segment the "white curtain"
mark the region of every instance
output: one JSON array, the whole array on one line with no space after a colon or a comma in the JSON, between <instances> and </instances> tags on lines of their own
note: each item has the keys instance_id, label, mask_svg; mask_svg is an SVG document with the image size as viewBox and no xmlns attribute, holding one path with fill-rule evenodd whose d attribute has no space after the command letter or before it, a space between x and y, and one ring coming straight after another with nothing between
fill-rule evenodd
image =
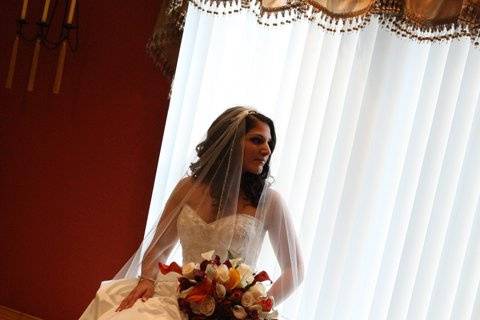
<instances>
[{"instance_id":1,"label":"white curtain","mask_svg":"<svg viewBox=\"0 0 480 320\"><path fill-rule=\"evenodd\" d=\"M225 16L207 14L191 7L188 12L159 161L147 228L151 227L178 178L186 171L185 159L193 156L194 147L202 138L211 121L226 108L235 105L249 105L270 116L274 120L278 133L278 144L272 159L272 173L276 180L274 187L279 190L289 205L303 247L307 270L303 286L279 308L283 319L366 319L480 319L480 104L480 50L471 47L469 39L438 44L421 43L401 38L383 29L374 21L360 33L331 34L305 21L273 27L259 26L253 13L241 13ZM267 241L257 268L279 275Z\"/></svg>"}]
</instances>

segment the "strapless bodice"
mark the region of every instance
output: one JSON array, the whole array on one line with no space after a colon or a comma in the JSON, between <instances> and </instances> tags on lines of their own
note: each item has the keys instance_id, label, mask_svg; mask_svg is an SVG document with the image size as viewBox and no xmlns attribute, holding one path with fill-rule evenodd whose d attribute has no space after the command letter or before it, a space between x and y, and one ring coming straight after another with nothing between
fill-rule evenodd
<instances>
[{"instance_id":1,"label":"strapless bodice","mask_svg":"<svg viewBox=\"0 0 480 320\"><path fill-rule=\"evenodd\" d=\"M242 257L245 261L251 265L255 264L264 235L263 226L261 222L256 218L247 214L238 214L222 218L209 223L205 222L190 206L184 205L181 210L178 217L177 224L178 235L181 243L184 263L189 262L199 262L203 260L201 254L215 249L215 254L219 255L222 261L228 257L228 250L236 257Z\"/></svg>"}]
</instances>

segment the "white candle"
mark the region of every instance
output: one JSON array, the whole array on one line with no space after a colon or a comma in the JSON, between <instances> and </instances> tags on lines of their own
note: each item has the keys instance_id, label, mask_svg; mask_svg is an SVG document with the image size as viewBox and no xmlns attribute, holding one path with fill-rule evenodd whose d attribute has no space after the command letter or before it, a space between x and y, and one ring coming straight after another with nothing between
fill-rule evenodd
<instances>
[{"instance_id":1,"label":"white candle","mask_svg":"<svg viewBox=\"0 0 480 320\"><path fill-rule=\"evenodd\" d=\"M27 8L28 4L28 0L23 0L23 3L21 13L21 19L25 19L26 17Z\"/></svg>"},{"instance_id":2,"label":"white candle","mask_svg":"<svg viewBox=\"0 0 480 320\"><path fill-rule=\"evenodd\" d=\"M46 0L44 5L43 12L41 20L42 22L46 22L48 16L48 12L50 3L50 0Z\"/></svg>"},{"instance_id":3,"label":"white candle","mask_svg":"<svg viewBox=\"0 0 480 320\"><path fill-rule=\"evenodd\" d=\"M72 24L73 18L74 13L76 4L76 0L71 0L69 8L69 12L67 22L68 24Z\"/></svg>"}]
</instances>

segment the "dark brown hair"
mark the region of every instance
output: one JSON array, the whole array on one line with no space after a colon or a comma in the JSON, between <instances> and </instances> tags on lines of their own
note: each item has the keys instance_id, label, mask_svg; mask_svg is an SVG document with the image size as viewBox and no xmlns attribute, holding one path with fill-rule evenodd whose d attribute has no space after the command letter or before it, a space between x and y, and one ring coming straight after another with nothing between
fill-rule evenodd
<instances>
[{"instance_id":1,"label":"dark brown hair","mask_svg":"<svg viewBox=\"0 0 480 320\"><path fill-rule=\"evenodd\" d=\"M232 123L235 120L227 114L238 114L234 111L244 107L234 107L228 109L217 118L212 124L207 132L207 138L197 145L196 149L198 160L190 165L191 176L196 179L204 164L202 157L209 148L216 142ZM254 173L243 172L240 187L245 197L253 206L257 206L267 178L269 177L271 154L259 175ZM215 207L219 203L225 178L234 172L235 168L228 164L225 157L220 156L215 159L213 164L204 177L206 183L211 183L210 195L212 196ZM256 126L257 122L262 122L268 125L270 130L271 139L268 143L272 154L276 143L276 135L273 121L268 117L258 112L251 110L239 126L244 125L246 133ZM219 154L223 155L227 154L232 146L239 146L244 136L240 136L234 135Z\"/></svg>"}]
</instances>

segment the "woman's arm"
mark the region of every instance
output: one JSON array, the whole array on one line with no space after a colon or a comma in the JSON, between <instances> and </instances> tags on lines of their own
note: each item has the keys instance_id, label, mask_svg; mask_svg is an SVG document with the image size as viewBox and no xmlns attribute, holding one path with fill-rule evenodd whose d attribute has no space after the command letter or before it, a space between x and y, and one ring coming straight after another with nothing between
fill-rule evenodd
<instances>
[{"instance_id":1,"label":"woman's arm","mask_svg":"<svg viewBox=\"0 0 480 320\"><path fill-rule=\"evenodd\" d=\"M274 282L267 294L274 297L276 305L287 298L300 284L303 280L304 272L304 268L302 256L300 248L293 224L289 215L288 210L281 197L276 191L270 190L271 194L271 199L269 203L266 220L266 227L269 237L271 243L282 272L279 278Z\"/></svg>"},{"instance_id":2,"label":"woman's arm","mask_svg":"<svg viewBox=\"0 0 480 320\"><path fill-rule=\"evenodd\" d=\"M116 311L120 311L131 307L140 298L144 301L153 296L154 290L154 284L159 270L158 263L166 260L177 242L177 232L176 223L178 212L180 206L184 200L191 184L191 177L180 180L168 199L156 228L152 241L147 249L142 262L140 279L137 285L124 300L123 299Z\"/></svg>"}]
</instances>

